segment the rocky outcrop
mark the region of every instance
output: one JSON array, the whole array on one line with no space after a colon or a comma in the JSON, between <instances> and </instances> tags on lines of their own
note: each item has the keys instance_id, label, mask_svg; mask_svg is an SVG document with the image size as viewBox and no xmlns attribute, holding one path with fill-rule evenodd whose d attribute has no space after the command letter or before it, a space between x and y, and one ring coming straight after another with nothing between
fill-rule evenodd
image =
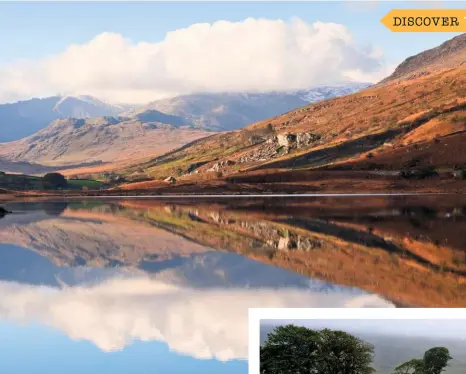
<instances>
[{"instance_id":1,"label":"rocky outcrop","mask_svg":"<svg viewBox=\"0 0 466 374\"><path fill-rule=\"evenodd\" d=\"M285 133L270 137L264 142L253 150L245 154L238 158L238 163L243 163L261 161L266 161L283 155L290 152L292 150L301 148L313 145L321 139L320 135L315 134L308 132L304 132L300 133Z\"/></svg>"},{"instance_id":2,"label":"rocky outcrop","mask_svg":"<svg viewBox=\"0 0 466 374\"><path fill-rule=\"evenodd\" d=\"M296 137L296 144L297 148L304 147L312 144L316 142L321 139L320 135L314 134L309 132L306 132L302 133L298 133Z\"/></svg>"},{"instance_id":3,"label":"rocky outcrop","mask_svg":"<svg viewBox=\"0 0 466 374\"><path fill-rule=\"evenodd\" d=\"M272 140L261 144L260 146L251 151L244 154L237 159L238 163L244 163L260 161L266 161L276 157L282 153L279 145L275 141L274 139L270 139Z\"/></svg>"},{"instance_id":4,"label":"rocky outcrop","mask_svg":"<svg viewBox=\"0 0 466 374\"><path fill-rule=\"evenodd\" d=\"M302 133L290 133L280 134L276 136L276 140L279 146L285 147L289 149L295 148L299 148L307 146L321 139L319 135L308 132L304 132Z\"/></svg>"},{"instance_id":5,"label":"rocky outcrop","mask_svg":"<svg viewBox=\"0 0 466 374\"><path fill-rule=\"evenodd\" d=\"M297 135L296 134L286 133L284 134L280 134L276 136L276 140L279 146L287 147L289 148L296 144Z\"/></svg>"},{"instance_id":6,"label":"rocky outcrop","mask_svg":"<svg viewBox=\"0 0 466 374\"><path fill-rule=\"evenodd\" d=\"M208 169L206 170L209 172L218 172L223 169L229 166L235 165L236 163L235 161L229 160L224 160L214 164Z\"/></svg>"}]
</instances>

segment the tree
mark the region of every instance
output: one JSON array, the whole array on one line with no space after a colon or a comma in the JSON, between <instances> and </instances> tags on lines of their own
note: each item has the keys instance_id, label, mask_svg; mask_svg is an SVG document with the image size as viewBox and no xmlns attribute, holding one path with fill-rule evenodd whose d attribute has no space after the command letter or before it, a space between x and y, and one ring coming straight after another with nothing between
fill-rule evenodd
<instances>
[{"instance_id":1,"label":"tree","mask_svg":"<svg viewBox=\"0 0 466 374\"><path fill-rule=\"evenodd\" d=\"M411 360L406 362L402 364L395 368L393 374L412 374L421 373L423 369L423 360L419 359L413 359Z\"/></svg>"},{"instance_id":2,"label":"tree","mask_svg":"<svg viewBox=\"0 0 466 374\"><path fill-rule=\"evenodd\" d=\"M448 363L452 358L449 353L448 349L444 347L434 347L425 352L423 359L424 366L424 370L426 374L439 374L447 368Z\"/></svg>"},{"instance_id":3,"label":"tree","mask_svg":"<svg viewBox=\"0 0 466 374\"><path fill-rule=\"evenodd\" d=\"M319 359L319 336L318 332L302 327L291 325L277 327L268 337L266 341L260 349L260 370L261 374L267 374L284 373L295 374L314 373L316 369L316 364Z\"/></svg>"},{"instance_id":4,"label":"tree","mask_svg":"<svg viewBox=\"0 0 466 374\"><path fill-rule=\"evenodd\" d=\"M56 188L66 188L68 184L66 179L62 174L58 173L49 173L45 175L44 175L43 179L44 187L49 188L55 189Z\"/></svg>"},{"instance_id":5,"label":"tree","mask_svg":"<svg viewBox=\"0 0 466 374\"><path fill-rule=\"evenodd\" d=\"M373 346L343 331L334 331L326 329L319 331L292 325L278 327L269 335L260 350L260 368L261 374L370 374L376 371L371 366L373 351Z\"/></svg>"},{"instance_id":6,"label":"tree","mask_svg":"<svg viewBox=\"0 0 466 374\"><path fill-rule=\"evenodd\" d=\"M347 374L370 374L376 372L371 366L374 351L374 346L354 336L342 331L335 331L327 329L320 331L320 333L323 345L321 351L322 361L321 366L323 369L322 373Z\"/></svg>"},{"instance_id":7,"label":"tree","mask_svg":"<svg viewBox=\"0 0 466 374\"><path fill-rule=\"evenodd\" d=\"M449 353L448 349L444 347L435 347L426 351L422 359L413 359L404 363L399 366L394 370L393 374L439 374L447 368L448 363L452 358Z\"/></svg>"}]
</instances>

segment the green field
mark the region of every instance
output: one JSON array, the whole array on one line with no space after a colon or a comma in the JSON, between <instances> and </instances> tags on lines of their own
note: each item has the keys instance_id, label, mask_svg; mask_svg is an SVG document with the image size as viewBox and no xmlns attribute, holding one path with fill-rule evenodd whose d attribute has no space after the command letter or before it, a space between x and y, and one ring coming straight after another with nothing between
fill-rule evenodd
<instances>
[{"instance_id":1,"label":"green field","mask_svg":"<svg viewBox=\"0 0 466 374\"><path fill-rule=\"evenodd\" d=\"M36 190L42 190L55 189L47 186L44 182L42 177L38 176L15 174L9 174L0 172L0 188L11 190L25 191ZM59 189L66 190L80 190L86 187L91 190L99 189L106 186L103 182L89 179L72 179L67 181L67 187Z\"/></svg>"},{"instance_id":2,"label":"green field","mask_svg":"<svg viewBox=\"0 0 466 374\"><path fill-rule=\"evenodd\" d=\"M68 180L68 185L70 189L80 189L84 187L86 187L90 189L99 189L104 186L104 183L95 180L83 179L71 179L73 180Z\"/></svg>"}]
</instances>

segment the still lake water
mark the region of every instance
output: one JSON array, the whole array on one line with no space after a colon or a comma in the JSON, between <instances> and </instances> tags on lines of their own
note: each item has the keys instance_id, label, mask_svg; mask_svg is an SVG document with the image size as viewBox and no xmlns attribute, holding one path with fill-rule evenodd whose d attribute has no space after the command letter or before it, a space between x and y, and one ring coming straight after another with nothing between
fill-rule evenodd
<instances>
[{"instance_id":1,"label":"still lake water","mask_svg":"<svg viewBox=\"0 0 466 374\"><path fill-rule=\"evenodd\" d=\"M4 206L14 212L0 219L0 372L6 374L143 373L176 374L201 373L247 373L247 320L249 307L466 307L466 199L461 196L436 196L393 196L234 198L107 199L101 200L9 203Z\"/></svg>"}]
</instances>

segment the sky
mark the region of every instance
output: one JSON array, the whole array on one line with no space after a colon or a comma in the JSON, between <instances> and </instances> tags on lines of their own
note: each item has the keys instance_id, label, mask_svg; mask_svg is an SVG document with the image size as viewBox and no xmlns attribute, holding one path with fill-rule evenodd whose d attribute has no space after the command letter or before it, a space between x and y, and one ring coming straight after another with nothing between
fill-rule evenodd
<instances>
[{"instance_id":1,"label":"sky","mask_svg":"<svg viewBox=\"0 0 466 374\"><path fill-rule=\"evenodd\" d=\"M374 333L401 336L427 337L436 338L449 338L464 339L466 336L466 319L461 320L449 319L395 319L391 320L377 319L352 319L329 319L327 320L317 319L311 320L261 320L261 325L281 325L292 324L319 329L327 328L332 329L336 329L356 333Z\"/></svg>"},{"instance_id":2,"label":"sky","mask_svg":"<svg viewBox=\"0 0 466 374\"><path fill-rule=\"evenodd\" d=\"M419 8L434 7L465 8L466 2L343 2L207 2L203 3L189 2L4 2L0 3L0 43L4 46L0 58L0 103L59 94L90 94L114 103L140 104L160 98L201 91L258 91L303 89L317 85L353 81L376 82L391 73L395 67L407 57L438 45L457 34L450 33L392 33L379 20L393 8Z\"/></svg>"},{"instance_id":3,"label":"sky","mask_svg":"<svg viewBox=\"0 0 466 374\"><path fill-rule=\"evenodd\" d=\"M91 343L83 340L72 340L62 333L43 325L35 324L20 326L0 321L0 349L2 356L0 363L0 372L4 373L25 374L58 374L105 373L124 374L128 373L149 374L155 373L164 374L190 374L194 372L212 374L223 373L228 374L247 373L247 362L243 361L222 362L212 359L199 360L185 355L181 355L169 350L166 344L155 341L147 342L137 341L122 350L111 352L104 352Z\"/></svg>"}]
</instances>

